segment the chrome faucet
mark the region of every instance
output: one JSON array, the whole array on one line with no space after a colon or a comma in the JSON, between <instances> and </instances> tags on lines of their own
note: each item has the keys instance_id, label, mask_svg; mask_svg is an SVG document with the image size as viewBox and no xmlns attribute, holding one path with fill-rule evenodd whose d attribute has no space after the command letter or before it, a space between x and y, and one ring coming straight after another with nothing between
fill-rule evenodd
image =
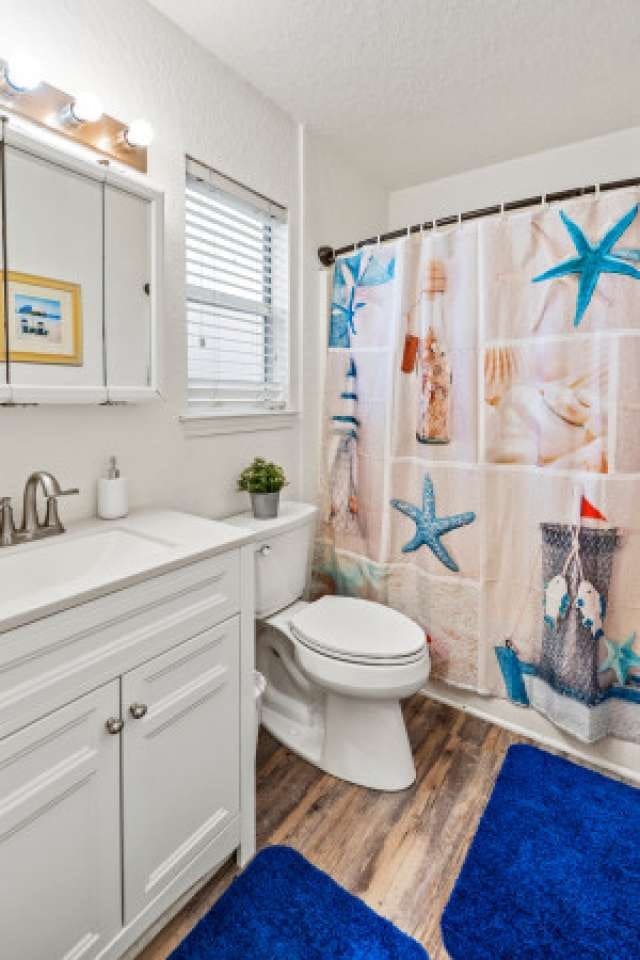
<instances>
[{"instance_id":1,"label":"chrome faucet","mask_svg":"<svg viewBox=\"0 0 640 960\"><path fill-rule=\"evenodd\" d=\"M59 518L57 501L59 497L78 494L78 488L62 490L56 478L46 471L36 471L29 476L25 485L23 503L23 518L21 527L16 530L13 515L13 511L10 498L6 497L0 498L0 547L41 539L50 536L64 533L64 528ZM40 522L37 507L37 493L41 488L47 503L44 522Z\"/></svg>"}]
</instances>

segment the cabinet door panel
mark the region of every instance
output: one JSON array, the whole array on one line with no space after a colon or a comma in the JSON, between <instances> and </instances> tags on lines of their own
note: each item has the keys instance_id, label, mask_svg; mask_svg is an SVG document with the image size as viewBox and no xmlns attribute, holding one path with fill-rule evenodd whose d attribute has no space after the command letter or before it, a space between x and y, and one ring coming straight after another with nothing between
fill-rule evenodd
<instances>
[{"instance_id":1,"label":"cabinet door panel","mask_svg":"<svg viewBox=\"0 0 640 960\"><path fill-rule=\"evenodd\" d=\"M119 830L119 737L106 733L105 719L119 715L118 681L114 681L0 741L0 888L5 892L0 899L0 926L3 956L33 960L87 960L96 956L121 927L121 872Z\"/></svg>"},{"instance_id":2,"label":"cabinet door panel","mask_svg":"<svg viewBox=\"0 0 640 960\"><path fill-rule=\"evenodd\" d=\"M127 719L123 744L124 809L125 919L128 923L172 881L179 885L179 876L228 823L239 810L239 619L235 617L152 660L123 677L123 707ZM130 707L147 708L143 717L134 720Z\"/></svg>"}]
</instances>

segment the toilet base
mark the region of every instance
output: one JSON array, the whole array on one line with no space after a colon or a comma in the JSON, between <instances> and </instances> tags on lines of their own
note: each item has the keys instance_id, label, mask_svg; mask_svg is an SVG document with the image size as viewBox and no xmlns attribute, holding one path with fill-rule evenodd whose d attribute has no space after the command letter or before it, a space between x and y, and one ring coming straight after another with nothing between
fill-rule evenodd
<instances>
[{"instance_id":1,"label":"toilet base","mask_svg":"<svg viewBox=\"0 0 640 960\"><path fill-rule=\"evenodd\" d=\"M263 708L262 725L277 739L294 752L321 769L337 777L368 788L383 791L400 791L414 784L416 773L411 750L399 702L395 700L356 700L328 692L322 714L317 714L310 723L289 715L267 703Z\"/></svg>"},{"instance_id":2,"label":"toilet base","mask_svg":"<svg viewBox=\"0 0 640 960\"><path fill-rule=\"evenodd\" d=\"M346 698L330 691L327 695L325 715L325 734L320 767L338 777L369 788L386 791L398 791L408 788L415 782L416 772L411 749L399 701Z\"/></svg>"}]
</instances>

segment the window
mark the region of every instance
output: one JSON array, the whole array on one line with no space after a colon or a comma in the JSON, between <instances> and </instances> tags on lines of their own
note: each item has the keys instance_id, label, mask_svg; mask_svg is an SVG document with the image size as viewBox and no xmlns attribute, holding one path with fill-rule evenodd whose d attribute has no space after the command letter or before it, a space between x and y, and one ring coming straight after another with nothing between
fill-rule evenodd
<instances>
[{"instance_id":1,"label":"window","mask_svg":"<svg viewBox=\"0 0 640 960\"><path fill-rule=\"evenodd\" d=\"M288 234L286 209L258 195L188 157L186 181L186 283L188 362L188 402L190 412L222 409L226 411L285 408L288 400L289 372L288 343Z\"/></svg>"}]
</instances>

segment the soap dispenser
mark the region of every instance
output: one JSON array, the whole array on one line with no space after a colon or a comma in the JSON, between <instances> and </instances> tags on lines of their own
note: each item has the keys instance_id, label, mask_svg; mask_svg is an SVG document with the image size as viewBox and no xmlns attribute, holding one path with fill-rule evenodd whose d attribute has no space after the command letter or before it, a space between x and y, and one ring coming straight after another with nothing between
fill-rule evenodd
<instances>
[{"instance_id":1,"label":"soap dispenser","mask_svg":"<svg viewBox=\"0 0 640 960\"><path fill-rule=\"evenodd\" d=\"M121 476L116 457L112 456L109 462L108 475L98 479L98 516L103 519L111 520L128 516L128 499L127 480Z\"/></svg>"}]
</instances>

